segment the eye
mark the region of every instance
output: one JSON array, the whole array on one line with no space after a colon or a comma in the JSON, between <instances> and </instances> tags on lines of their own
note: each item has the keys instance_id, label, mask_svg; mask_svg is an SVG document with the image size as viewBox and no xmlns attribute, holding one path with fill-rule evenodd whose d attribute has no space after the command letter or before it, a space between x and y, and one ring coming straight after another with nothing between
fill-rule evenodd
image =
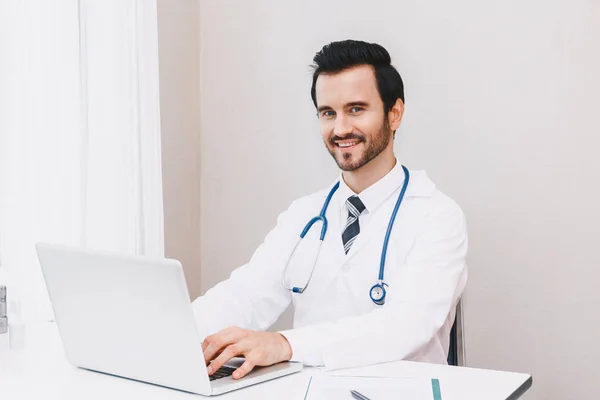
<instances>
[{"instance_id":1,"label":"eye","mask_svg":"<svg viewBox=\"0 0 600 400\"><path fill-rule=\"evenodd\" d=\"M331 110L326 110L321 113L321 117L325 118L329 118L335 116L335 111Z\"/></svg>"},{"instance_id":2,"label":"eye","mask_svg":"<svg viewBox=\"0 0 600 400\"><path fill-rule=\"evenodd\" d=\"M358 106L354 106L356 107L352 107L350 110L351 113L357 113L363 110L363 108Z\"/></svg>"}]
</instances>

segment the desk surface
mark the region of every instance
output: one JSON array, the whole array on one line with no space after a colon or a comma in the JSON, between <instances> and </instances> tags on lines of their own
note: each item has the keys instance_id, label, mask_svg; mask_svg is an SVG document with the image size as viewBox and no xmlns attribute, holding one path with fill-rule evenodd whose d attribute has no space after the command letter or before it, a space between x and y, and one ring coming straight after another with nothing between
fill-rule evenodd
<instances>
[{"instance_id":1,"label":"desk surface","mask_svg":"<svg viewBox=\"0 0 600 400\"><path fill-rule=\"evenodd\" d=\"M0 339L0 397L15 400L38 398L46 400L73 400L77 399L102 400L120 398L153 400L172 399L192 400L205 397L93 372L73 367L66 360L56 326L52 323L41 323L27 326L25 330L23 348L9 350L5 338ZM443 400L495 400L518 399L531 385L531 376L526 374L402 361L350 370L339 370L335 374L439 378ZM317 368L305 368L302 372L256 385L216 397L223 400L244 399L303 399L311 375L325 373Z\"/></svg>"}]
</instances>

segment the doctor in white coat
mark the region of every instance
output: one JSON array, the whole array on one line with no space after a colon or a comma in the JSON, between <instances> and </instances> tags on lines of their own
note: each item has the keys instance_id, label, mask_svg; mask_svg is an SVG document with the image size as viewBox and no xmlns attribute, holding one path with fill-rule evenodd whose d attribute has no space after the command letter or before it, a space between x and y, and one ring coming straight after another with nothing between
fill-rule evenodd
<instances>
[{"instance_id":1,"label":"doctor in white coat","mask_svg":"<svg viewBox=\"0 0 600 400\"><path fill-rule=\"evenodd\" d=\"M446 364L450 333L457 303L466 284L467 229L464 216L458 205L439 190L423 171L405 169L394 155L393 140L404 113L404 94L402 78L391 64L389 53L380 45L351 40L327 44L315 55L312 96L317 112L324 144L341 170L339 178L322 190L294 201L278 218L277 224L247 263L235 270L227 280L218 284L192 303L199 326L206 332L203 348L210 375L234 356L243 355L247 360L232 376L239 379L255 367L290 360L331 369L358 366L404 359ZM277 332L266 332L291 302L294 307L294 329ZM297 247L300 235L311 219L319 214L324 207L324 219L315 222ZM319 248L325 218L327 226Z\"/></svg>"}]
</instances>

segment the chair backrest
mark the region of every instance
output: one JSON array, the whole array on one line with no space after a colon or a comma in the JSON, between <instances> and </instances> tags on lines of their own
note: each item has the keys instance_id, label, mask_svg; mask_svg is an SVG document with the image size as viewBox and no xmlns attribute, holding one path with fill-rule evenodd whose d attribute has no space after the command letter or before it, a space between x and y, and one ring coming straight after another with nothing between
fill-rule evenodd
<instances>
[{"instance_id":1,"label":"chair backrest","mask_svg":"<svg viewBox=\"0 0 600 400\"><path fill-rule=\"evenodd\" d=\"M464 342L464 333L462 304L462 300L457 303L455 319L450 334L449 351L447 360L449 365L460 366L465 366L466 362L466 358Z\"/></svg>"}]
</instances>

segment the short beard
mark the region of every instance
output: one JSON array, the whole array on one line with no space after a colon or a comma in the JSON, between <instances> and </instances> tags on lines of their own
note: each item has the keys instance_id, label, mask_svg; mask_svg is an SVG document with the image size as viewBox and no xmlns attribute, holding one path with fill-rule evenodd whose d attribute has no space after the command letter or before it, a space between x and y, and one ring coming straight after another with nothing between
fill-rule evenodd
<instances>
[{"instance_id":1,"label":"short beard","mask_svg":"<svg viewBox=\"0 0 600 400\"><path fill-rule=\"evenodd\" d=\"M379 130L378 134L374 136L359 159L352 163L344 163L344 161L348 161L351 156L350 154L344 154L344 158L341 162L336 158L335 151L335 141L343 139L335 135L329 140L329 145L326 147L338 166L342 171L351 172L355 171L364 166L386 149L390 142L390 128L388 119L385 118ZM344 139L357 139L364 143L364 136L352 133L352 134L346 136Z\"/></svg>"}]
</instances>

